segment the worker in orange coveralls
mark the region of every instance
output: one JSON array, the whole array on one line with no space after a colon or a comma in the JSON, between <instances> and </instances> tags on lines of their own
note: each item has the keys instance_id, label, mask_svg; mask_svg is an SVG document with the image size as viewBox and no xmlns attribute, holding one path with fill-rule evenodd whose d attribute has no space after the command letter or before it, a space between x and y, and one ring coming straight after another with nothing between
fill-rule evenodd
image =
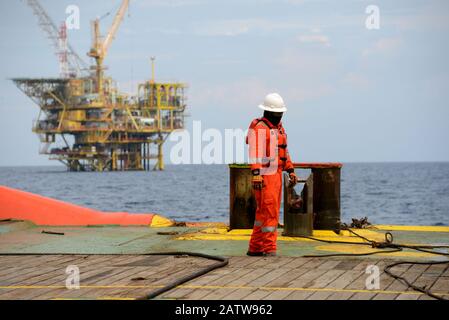
<instances>
[{"instance_id":1,"label":"worker in orange coveralls","mask_svg":"<svg viewBox=\"0 0 449 320\"><path fill-rule=\"evenodd\" d=\"M287 147L287 136L281 122L282 115L287 109L281 96L276 93L271 93L266 96L263 104L258 106L264 111L263 118L258 118L253 120L249 128L247 139L249 146L249 159L251 164L252 178L252 184L257 204L254 226L247 255L252 256L275 256L276 252L277 228L279 220L279 216L281 200L282 180L282 171L288 171L291 185L295 185L298 179L294 172L294 168Z\"/></svg>"}]
</instances>

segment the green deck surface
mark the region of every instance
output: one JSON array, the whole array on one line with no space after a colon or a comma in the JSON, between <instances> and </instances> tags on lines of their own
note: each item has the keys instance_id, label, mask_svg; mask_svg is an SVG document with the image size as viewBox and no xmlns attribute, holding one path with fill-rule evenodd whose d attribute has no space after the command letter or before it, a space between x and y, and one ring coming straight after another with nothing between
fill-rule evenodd
<instances>
[{"instance_id":1,"label":"green deck surface","mask_svg":"<svg viewBox=\"0 0 449 320\"><path fill-rule=\"evenodd\" d=\"M180 240L179 237L202 231L207 227L173 227L161 228L139 227L102 226L94 227L56 227L36 226L28 222L18 221L9 221L0 223L0 253L74 253L105 254L116 253L137 254L155 252L180 251L186 251L225 256L245 256L248 246L249 236L242 236L240 240ZM294 257L306 255L314 255L334 253L342 253L361 252L359 250L373 250L369 246L337 245L314 241L286 241L278 240L278 255ZM407 231L392 231L395 243L416 244L449 244L449 232ZM442 256L430 255L407 250L399 254L391 254L387 253L379 255L365 256L367 258L379 256L383 258L438 260L445 258ZM64 235L43 234L42 230L64 233ZM177 235L161 235L160 232L177 232ZM379 230L381 236L385 231ZM348 241L347 237L342 241Z\"/></svg>"}]
</instances>

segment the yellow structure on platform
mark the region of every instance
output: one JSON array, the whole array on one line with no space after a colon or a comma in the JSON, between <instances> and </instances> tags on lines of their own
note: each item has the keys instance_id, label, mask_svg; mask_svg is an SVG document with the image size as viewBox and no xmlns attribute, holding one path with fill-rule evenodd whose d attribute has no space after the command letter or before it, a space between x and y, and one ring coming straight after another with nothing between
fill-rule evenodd
<instances>
[{"instance_id":1,"label":"yellow structure on platform","mask_svg":"<svg viewBox=\"0 0 449 320\"><path fill-rule=\"evenodd\" d=\"M75 73L67 77L39 79L19 78L13 79L14 83L40 107L38 119L33 123L33 131L39 135L42 145L39 153L49 155L51 159L58 160L65 164L70 171L162 170L164 169L162 146L170 133L184 128L184 112L186 107L185 94L186 84L174 82L156 82L154 78L154 58L152 58L152 80L139 84L137 95L130 96L119 92L113 79L104 75L103 62L129 5L129 0L123 1L104 40L100 35L99 18L92 22L93 34L92 46L88 54L96 61L85 76L79 76ZM38 13L43 11L41 6L35 3ZM40 13L45 18L49 19L45 13ZM57 145L63 143L62 147Z\"/></svg>"}]
</instances>

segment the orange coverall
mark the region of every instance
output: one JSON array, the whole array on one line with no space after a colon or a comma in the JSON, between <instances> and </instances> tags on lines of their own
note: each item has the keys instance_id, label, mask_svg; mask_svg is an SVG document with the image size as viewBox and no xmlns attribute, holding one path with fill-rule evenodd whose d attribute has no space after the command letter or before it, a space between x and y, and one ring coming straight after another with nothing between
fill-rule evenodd
<instances>
[{"instance_id":1,"label":"orange coverall","mask_svg":"<svg viewBox=\"0 0 449 320\"><path fill-rule=\"evenodd\" d=\"M247 140L249 147L249 156L251 164L251 170L259 170L263 178L263 186L261 190L254 190L257 204L254 226L249 246L249 251L257 253L276 253L277 229L280 209L282 188L282 171L294 172L294 168L287 147L287 136L281 122L277 125L271 124L269 120L265 118L254 119L251 124Z\"/></svg>"}]
</instances>

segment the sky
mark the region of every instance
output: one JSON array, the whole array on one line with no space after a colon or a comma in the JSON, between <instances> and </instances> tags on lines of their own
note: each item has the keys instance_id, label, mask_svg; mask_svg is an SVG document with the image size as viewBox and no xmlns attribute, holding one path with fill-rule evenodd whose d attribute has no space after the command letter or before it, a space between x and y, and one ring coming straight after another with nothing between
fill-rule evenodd
<instances>
[{"instance_id":1,"label":"sky","mask_svg":"<svg viewBox=\"0 0 449 320\"><path fill-rule=\"evenodd\" d=\"M191 129L193 121L201 121L203 129L247 128L252 119L262 114L257 107L267 93L278 92L283 97L288 108L283 120L289 139L289 148L293 160L298 162L319 161L363 162L398 161L449 161L449 41L449 2L445 0L328 1L324 0L240 0L214 1L191 0L131 0L131 5L105 60L108 74L116 79L122 92L133 92L138 84L151 77L149 57L156 56L156 79L188 82L188 107L187 130ZM48 40L37 24L37 19L24 1L0 1L0 166L57 164L38 154L39 140L31 130L32 122L38 115L38 107L8 80L14 77L56 77L59 71L58 62ZM58 25L67 18L66 6L77 5L80 10L80 29L68 31L69 42L86 62L91 39L90 20L112 12L101 21L103 33L107 30L121 1L41 0L41 4ZM365 23L369 15L365 10L370 4L379 7L379 29L367 29ZM172 145L168 142L165 147L167 154Z\"/></svg>"}]
</instances>

